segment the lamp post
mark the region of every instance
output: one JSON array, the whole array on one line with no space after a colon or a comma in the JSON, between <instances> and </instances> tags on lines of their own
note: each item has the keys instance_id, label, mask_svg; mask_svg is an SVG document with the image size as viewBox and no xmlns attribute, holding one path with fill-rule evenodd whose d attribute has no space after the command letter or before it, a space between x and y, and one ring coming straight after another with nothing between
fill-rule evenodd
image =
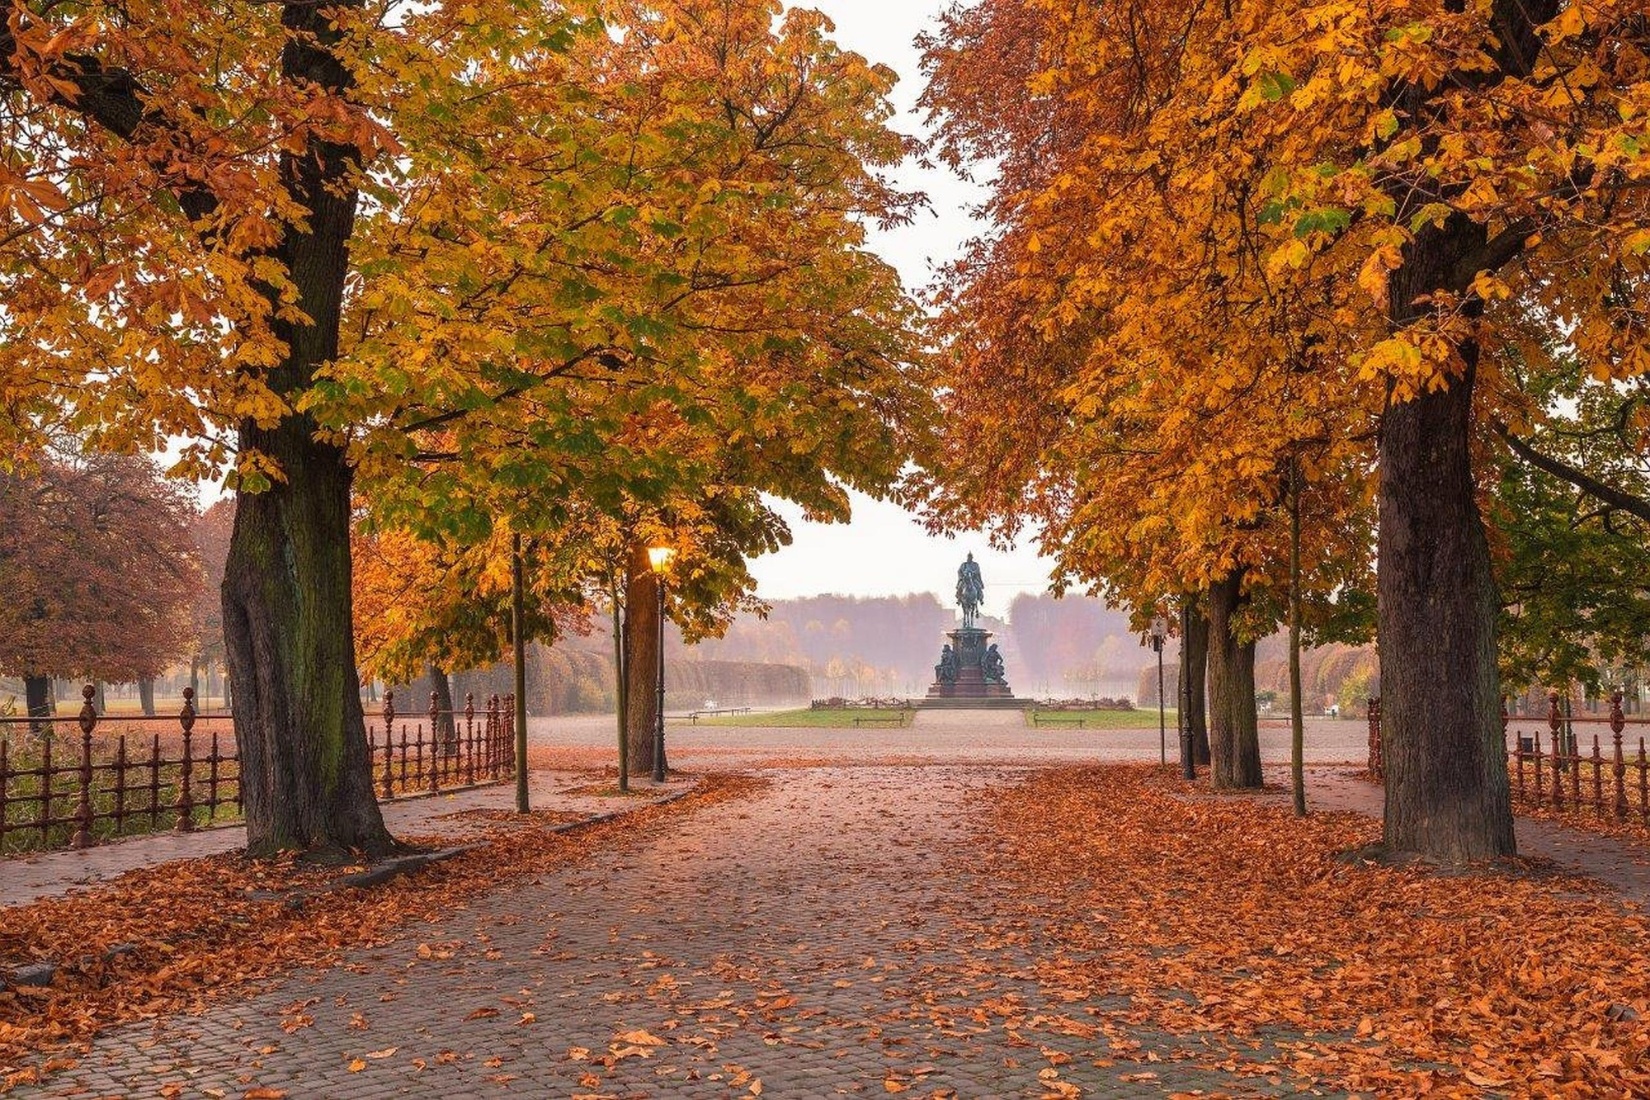
<instances>
[{"instance_id":1,"label":"lamp post","mask_svg":"<svg viewBox=\"0 0 1650 1100\"><path fill-rule=\"evenodd\" d=\"M1180 636L1180 674L1178 678L1180 689L1177 706L1177 722L1180 740L1182 779L1195 780L1196 776L1190 717L1193 686L1191 680L1187 649L1187 640L1190 634L1191 603L1189 598L1182 598Z\"/></svg>"},{"instance_id":2,"label":"lamp post","mask_svg":"<svg viewBox=\"0 0 1650 1100\"><path fill-rule=\"evenodd\" d=\"M647 549L649 561L656 578L658 627L657 643L656 696L657 702L653 743L653 767L652 778L655 783L663 783L666 778L664 752L665 654L666 576L676 551L671 547L658 546Z\"/></svg>"},{"instance_id":3,"label":"lamp post","mask_svg":"<svg viewBox=\"0 0 1650 1100\"><path fill-rule=\"evenodd\" d=\"M1150 625L1149 642L1157 656L1158 674L1158 700L1160 735L1160 763L1166 764L1166 730L1164 702L1164 681L1163 650L1167 634L1167 621L1160 615L1154 617Z\"/></svg>"}]
</instances>

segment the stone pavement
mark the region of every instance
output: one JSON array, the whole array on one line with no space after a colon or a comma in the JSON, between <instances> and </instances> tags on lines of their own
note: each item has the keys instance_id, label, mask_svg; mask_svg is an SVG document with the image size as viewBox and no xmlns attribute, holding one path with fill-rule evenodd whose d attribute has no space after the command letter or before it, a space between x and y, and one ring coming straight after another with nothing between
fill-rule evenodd
<instances>
[{"instance_id":1,"label":"stone pavement","mask_svg":"<svg viewBox=\"0 0 1650 1100\"><path fill-rule=\"evenodd\" d=\"M189 833L169 831L134 837L80 851L59 851L0 860L0 909L111 880L136 868L235 850L245 845L245 827L226 825ZM386 824L397 837L438 837L461 844L481 826L467 811L514 809L514 786L506 783L431 796L399 799L382 805ZM592 782L589 774L543 770L530 775L529 800L533 810L584 818L613 811L621 805L614 798L577 793ZM682 788L678 782L658 789L659 798ZM638 782L632 786L637 793L653 789L650 783ZM621 804L630 808L643 804L641 798Z\"/></svg>"},{"instance_id":2,"label":"stone pavement","mask_svg":"<svg viewBox=\"0 0 1650 1100\"><path fill-rule=\"evenodd\" d=\"M1088 1003L1034 981L1029 964L1051 947L1052 928L991 929L996 915L1017 912L1007 888L978 875L963 841L979 808L970 799L1025 772L997 766L798 768L755 795L670 819L629 848L478 899L440 924L409 926L399 938L323 972L298 974L268 992L218 1005L204 1016L111 1028L79 1064L23 1096L436 1097L814 1097L890 1095L981 1097L1134 1097L1190 1091L1236 1096L1293 1094L1293 1082L1251 1078L1201 1064L1233 1057L1213 1036L1177 1038L1118 1020L1123 1003Z\"/></svg>"}]
</instances>

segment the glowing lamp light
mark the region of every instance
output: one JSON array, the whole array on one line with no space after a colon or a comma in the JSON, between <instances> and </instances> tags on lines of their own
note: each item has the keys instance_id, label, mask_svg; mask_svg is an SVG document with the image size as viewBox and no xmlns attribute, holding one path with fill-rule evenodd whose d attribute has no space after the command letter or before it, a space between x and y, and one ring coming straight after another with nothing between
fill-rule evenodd
<instances>
[{"instance_id":1,"label":"glowing lamp light","mask_svg":"<svg viewBox=\"0 0 1650 1100\"><path fill-rule=\"evenodd\" d=\"M648 548L647 552L651 567L654 572L662 575L668 570L677 553L673 547L658 546Z\"/></svg>"}]
</instances>

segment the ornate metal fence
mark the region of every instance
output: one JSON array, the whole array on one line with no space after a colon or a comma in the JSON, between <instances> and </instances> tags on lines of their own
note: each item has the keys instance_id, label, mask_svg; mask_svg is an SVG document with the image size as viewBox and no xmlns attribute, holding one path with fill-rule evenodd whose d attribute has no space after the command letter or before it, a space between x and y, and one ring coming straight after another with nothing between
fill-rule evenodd
<instances>
[{"instance_id":1,"label":"ornate metal fence","mask_svg":"<svg viewBox=\"0 0 1650 1100\"><path fill-rule=\"evenodd\" d=\"M1644 734L1629 739L1621 692L1612 693L1608 715L1574 715L1568 700L1557 691L1550 692L1545 734L1539 728L1527 733L1514 729L1506 748L1513 800L1518 803L1591 811L1601 818L1636 822L1650 828L1650 762ZM1372 699L1369 704L1370 742L1370 771L1376 778L1382 777L1380 700ZM1501 716L1504 739L1508 736L1511 720L1504 705ZM1635 719L1634 725L1649 726L1645 719ZM1588 733L1586 725L1598 727Z\"/></svg>"},{"instance_id":2,"label":"ornate metal fence","mask_svg":"<svg viewBox=\"0 0 1650 1100\"><path fill-rule=\"evenodd\" d=\"M240 763L228 717L196 715L192 690L185 689L183 707L175 717L100 716L93 705L94 688L87 686L77 718L0 718L0 853L70 847L81 848L123 836L172 829L185 832L241 815ZM432 694L430 708L419 714L399 714L392 693L386 693L382 712L366 715L366 731L378 795L385 800L488 784L514 778L514 697L492 695L479 710L469 695L462 710L444 711Z\"/></svg>"}]
</instances>

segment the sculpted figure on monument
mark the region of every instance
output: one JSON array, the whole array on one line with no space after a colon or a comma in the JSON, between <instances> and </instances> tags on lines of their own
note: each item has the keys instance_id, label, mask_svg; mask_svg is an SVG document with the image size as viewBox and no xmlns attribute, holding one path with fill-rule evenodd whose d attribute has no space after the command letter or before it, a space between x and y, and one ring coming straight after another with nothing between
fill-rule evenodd
<instances>
[{"instance_id":1,"label":"sculpted figure on monument","mask_svg":"<svg viewBox=\"0 0 1650 1100\"><path fill-rule=\"evenodd\" d=\"M936 677L939 683L950 684L956 682L958 673L958 664L956 655L951 646L948 644L943 647L940 661L936 668Z\"/></svg>"},{"instance_id":2,"label":"sculpted figure on monument","mask_svg":"<svg viewBox=\"0 0 1650 1100\"><path fill-rule=\"evenodd\" d=\"M1005 664L996 644L992 644L982 658L982 669L985 680L989 683L1001 684L1006 683L1006 675Z\"/></svg>"},{"instance_id":3,"label":"sculpted figure on monument","mask_svg":"<svg viewBox=\"0 0 1650 1100\"><path fill-rule=\"evenodd\" d=\"M966 560L959 568L956 589L956 599L963 612L963 628L972 628L976 625L979 609L984 597L984 585L979 565L969 552Z\"/></svg>"}]
</instances>

